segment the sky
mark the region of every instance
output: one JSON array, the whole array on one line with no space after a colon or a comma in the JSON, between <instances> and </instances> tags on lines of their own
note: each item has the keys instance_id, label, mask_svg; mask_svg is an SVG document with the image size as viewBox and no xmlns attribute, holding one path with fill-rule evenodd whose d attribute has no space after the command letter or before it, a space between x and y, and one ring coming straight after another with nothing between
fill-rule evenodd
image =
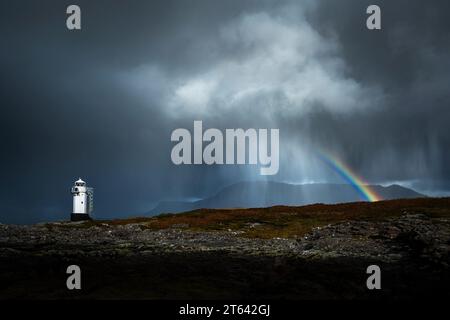
<instances>
[{"instance_id":1,"label":"sky","mask_svg":"<svg viewBox=\"0 0 450 320\"><path fill-rule=\"evenodd\" d=\"M95 189L95 213L98 219L142 215L162 200L199 199L213 194L225 186L240 181L267 180L295 183L318 182L343 183L314 154L318 151L336 155L370 184L398 183L429 195L440 196L450 195L450 58L450 2L446 1L286 0L99 1L41 1L5 0L0 3L0 104L1 108L0 125L0 223L29 223L65 219L70 215L72 203L70 187L80 176ZM259 166L243 165L174 165L171 160L171 133L178 128L193 130L193 120L202 120L204 128L278 128L280 132L280 168L277 176L259 176ZM70 31L66 28L66 7L71 4L80 5L82 30ZM382 30L368 30L366 9L371 3L381 7Z\"/></svg>"}]
</instances>

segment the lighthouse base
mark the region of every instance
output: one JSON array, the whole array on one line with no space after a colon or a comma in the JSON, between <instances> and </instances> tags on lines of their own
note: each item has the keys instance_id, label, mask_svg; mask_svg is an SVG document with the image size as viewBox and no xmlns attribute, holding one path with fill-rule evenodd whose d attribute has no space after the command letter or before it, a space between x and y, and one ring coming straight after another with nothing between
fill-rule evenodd
<instances>
[{"instance_id":1,"label":"lighthouse base","mask_svg":"<svg viewBox=\"0 0 450 320\"><path fill-rule=\"evenodd\" d=\"M71 216L71 221L81 221L92 220L92 219L89 215L89 214L72 213Z\"/></svg>"}]
</instances>

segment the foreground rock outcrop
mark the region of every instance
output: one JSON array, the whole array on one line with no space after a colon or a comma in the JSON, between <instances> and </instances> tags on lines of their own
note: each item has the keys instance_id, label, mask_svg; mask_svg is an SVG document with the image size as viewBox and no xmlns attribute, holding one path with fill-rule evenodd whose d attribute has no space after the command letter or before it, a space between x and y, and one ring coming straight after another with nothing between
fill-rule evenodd
<instances>
[{"instance_id":1,"label":"foreground rock outcrop","mask_svg":"<svg viewBox=\"0 0 450 320\"><path fill-rule=\"evenodd\" d=\"M29 226L0 225L0 298L161 298L165 299L214 298L290 298L295 299L448 297L450 293L450 217L446 213L446 201L437 206L413 210L407 206L400 206L394 214L377 218L339 219L327 224L310 225L307 232L283 237L255 237L255 229L264 228L264 236L268 231L268 220L241 224L237 227L212 230L191 227L188 223L175 223L166 228L153 228L154 221L102 222L52 223ZM69 264L78 264L83 270L83 290L76 292L68 291L65 286L66 269ZM374 292L366 289L366 268L371 264L378 264L382 271L382 290ZM329 206L336 216L336 207Z\"/></svg>"}]
</instances>

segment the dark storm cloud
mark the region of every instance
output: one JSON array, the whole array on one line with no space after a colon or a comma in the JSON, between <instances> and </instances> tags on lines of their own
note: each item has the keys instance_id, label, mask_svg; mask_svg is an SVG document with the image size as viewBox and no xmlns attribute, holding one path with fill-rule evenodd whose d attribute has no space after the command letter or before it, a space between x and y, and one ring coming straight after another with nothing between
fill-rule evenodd
<instances>
[{"instance_id":1,"label":"dark storm cloud","mask_svg":"<svg viewBox=\"0 0 450 320\"><path fill-rule=\"evenodd\" d=\"M333 131L343 133L335 138L347 142L347 155L356 154L364 163L370 163L370 159L375 159L380 165L370 164L376 168L372 175L387 179L431 178L441 181L450 178L448 166L449 148L448 121L450 117L450 95L447 84L450 80L450 61L447 56L450 48L450 22L448 18L450 4L445 1L433 1L426 3L418 1L376 1L382 9L383 32L368 33L362 24L353 23L364 15L364 9L372 2L368 1L322 1L311 19L313 25L323 33L336 36L342 49L342 56L348 67L347 74L361 83L373 84L381 87L385 95L383 103L363 114L354 114L345 119L332 120L330 125L324 126L325 130L331 127ZM334 131L336 125L342 128Z\"/></svg>"},{"instance_id":2,"label":"dark storm cloud","mask_svg":"<svg viewBox=\"0 0 450 320\"><path fill-rule=\"evenodd\" d=\"M1 109L1 167L3 186L0 198L0 222L26 222L66 218L71 209L69 187L80 175L96 188L96 212L101 217L125 216L144 212L161 199L200 197L211 194L224 185L245 178L256 178L254 167L175 167L170 160L170 132L179 127L191 128L193 120L205 120L205 126L218 128L279 127L281 131L281 172L275 179L328 179L308 151L319 148L334 151L372 182L411 181L427 190L449 191L450 170L445 165L450 160L448 127L450 98L448 92L450 62L446 55L449 51L449 4L444 1L381 1L383 31L369 32L365 27L365 9L369 3L361 1L81 1L83 31L70 33L65 27L65 8L73 2L55 1L4 1L1 5Z\"/></svg>"}]
</instances>

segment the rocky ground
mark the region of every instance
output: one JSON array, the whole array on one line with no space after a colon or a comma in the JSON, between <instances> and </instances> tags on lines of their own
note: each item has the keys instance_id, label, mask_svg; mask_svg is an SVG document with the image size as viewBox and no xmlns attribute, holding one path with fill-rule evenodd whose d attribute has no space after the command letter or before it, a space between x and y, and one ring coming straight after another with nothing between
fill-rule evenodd
<instances>
[{"instance_id":1,"label":"rocky ground","mask_svg":"<svg viewBox=\"0 0 450 320\"><path fill-rule=\"evenodd\" d=\"M261 227L260 223L248 223L239 230L191 230L187 224L179 223L163 229L150 229L147 222L116 224L105 222L50 223L30 226L0 225L0 298L129 298L188 299L248 298L291 299L387 298L448 297L450 281L450 217L403 211L397 215L380 219L354 219L313 227L304 235L286 238L274 237L269 239L246 237L250 230ZM80 265L83 273L83 289L78 292L68 291L65 286L65 268L71 264ZM366 267L371 264L378 264L382 271L382 291L369 291L366 287Z\"/></svg>"}]
</instances>

